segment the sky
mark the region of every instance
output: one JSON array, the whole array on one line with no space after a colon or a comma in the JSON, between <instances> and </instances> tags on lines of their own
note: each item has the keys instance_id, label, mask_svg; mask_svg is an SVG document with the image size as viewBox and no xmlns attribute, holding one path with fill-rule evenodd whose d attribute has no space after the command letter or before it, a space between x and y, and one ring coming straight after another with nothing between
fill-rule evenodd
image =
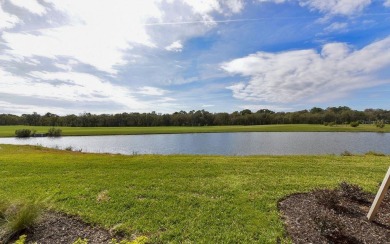
<instances>
[{"instance_id":1,"label":"sky","mask_svg":"<svg viewBox=\"0 0 390 244\"><path fill-rule=\"evenodd\" d=\"M370 108L390 109L390 0L116 0L0 0L0 113L19 114L37 112L42 114L49 112L61 115L86 113L97 113L145 112L168 113L204 109L211 112L230 112L234 111L268 109L275 111L295 111L317 107L347 106L359 110Z\"/></svg>"}]
</instances>

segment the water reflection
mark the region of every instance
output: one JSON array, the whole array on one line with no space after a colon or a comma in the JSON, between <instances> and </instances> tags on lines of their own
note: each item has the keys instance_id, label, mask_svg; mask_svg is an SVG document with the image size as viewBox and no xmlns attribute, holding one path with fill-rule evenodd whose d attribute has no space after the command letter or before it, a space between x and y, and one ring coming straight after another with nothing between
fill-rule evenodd
<instances>
[{"instance_id":1,"label":"water reflection","mask_svg":"<svg viewBox=\"0 0 390 244\"><path fill-rule=\"evenodd\" d=\"M7 144L20 144L41 145L47 147L63 149L70 147L76 150L80 149L84 152L113 153L130 154L206 154L229 155L260 155L258 154L277 155L312 154L340 154L346 150L355 153L364 153L368 151L375 151L390 154L390 134L386 133L360 133L328 132L247 132L243 133L206 133L184 134L144 135L106 136L84 136L53 138L29 138L25 139L11 138L0 138L0 143Z\"/></svg>"}]
</instances>

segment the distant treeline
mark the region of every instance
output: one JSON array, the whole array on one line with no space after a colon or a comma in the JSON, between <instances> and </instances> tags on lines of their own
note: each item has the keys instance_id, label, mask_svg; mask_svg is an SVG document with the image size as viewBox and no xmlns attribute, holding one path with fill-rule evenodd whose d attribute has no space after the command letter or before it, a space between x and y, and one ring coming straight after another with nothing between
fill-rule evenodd
<instances>
[{"instance_id":1,"label":"distant treeline","mask_svg":"<svg viewBox=\"0 0 390 244\"><path fill-rule=\"evenodd\" d=\"M390 111L381 109L366 109L363 111L357 111L345 106L329 107L325 109L314 107L312 109L293 112L275 112L267 109L263 109L253 112L248 109L231 113L211 113L204 110L192 111L188 112L184 111L176 112L171 114L143 113L97 114L86 113L75 115L74 114L61 116L51 113L47 113L43 115L36 113L28 114L24 114L20 116L9 114L0 114L0 125L19 125L42 126L61 126L84 127L106 127L110 126L114 127L127 126L195 126L228 125L256 125L279 124L327 124L325 123L344 124L353 122L366 123L374 123L375 121L382 120L386 122L390 122Z\"/></svg>"}]
</instances>

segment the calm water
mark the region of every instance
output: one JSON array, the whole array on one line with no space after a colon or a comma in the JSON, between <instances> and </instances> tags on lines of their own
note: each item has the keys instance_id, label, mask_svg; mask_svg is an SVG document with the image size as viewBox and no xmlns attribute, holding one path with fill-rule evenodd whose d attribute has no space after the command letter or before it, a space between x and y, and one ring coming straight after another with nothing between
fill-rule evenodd
<instances>
[{"instance_id":1,"label":"calm water","mask_svg":"<svg viewBox=\"0 0 390 244\"><path fill-rule=\"evenodd\" d=\"M63 149L70 146L74 149L80 149L84 152L113 153L128 154L207 154L230 155L256 155L260 154L279 155L308 154L339 154L347 150L353 153L364 153L370 150L390 154L390 133L363 133L291 132L250 132L248 133L207 133L185 134L143 135L107 136L83 136L52 138L29 138L25 139L11 138L0 138L0 144L20 144L41 145L47 147Z\"/></svg>"}]
</instances>

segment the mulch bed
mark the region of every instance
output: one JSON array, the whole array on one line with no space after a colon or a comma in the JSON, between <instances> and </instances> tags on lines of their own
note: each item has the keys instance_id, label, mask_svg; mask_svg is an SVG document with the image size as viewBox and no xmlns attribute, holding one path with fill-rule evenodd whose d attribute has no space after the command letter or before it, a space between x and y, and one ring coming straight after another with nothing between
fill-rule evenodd
<instances>
[{"instance_id":1,"label":"mulch bed","mask_svg":"<svg viewBox=\"0 0 390 244\"><path fill-rule=\"evenodd\" d=\"M281 213L288 234L294 243L349 243L353 244L366 243L390 243L390 191L387 195L382 203L374 221L369 222L366 216L374 199L375 195L364 192L358 186L345 183L341 183L339 187L334 190L317 190L309 193L295 194L288 197L279 202L278 207Z\"/></svg>"},{"instance_id":2,"label":"mulch bed","mask_svg":"<svg viewBox=\"0 0 390 244\"><path fill-rule=\"evenodd\" d=\"M26 243L52 244L55 243L65 243L67 244L75 242L79 238L84 239L88 239L88 243L109 243L112 238L118 238L115 236L111 235L109 231L99 227L94 227L82 221L80 218L59 213L53 212L45 212L40 221L31 228L24 233L22 233L27 235Z\"/></svg>"}]
</instances>

